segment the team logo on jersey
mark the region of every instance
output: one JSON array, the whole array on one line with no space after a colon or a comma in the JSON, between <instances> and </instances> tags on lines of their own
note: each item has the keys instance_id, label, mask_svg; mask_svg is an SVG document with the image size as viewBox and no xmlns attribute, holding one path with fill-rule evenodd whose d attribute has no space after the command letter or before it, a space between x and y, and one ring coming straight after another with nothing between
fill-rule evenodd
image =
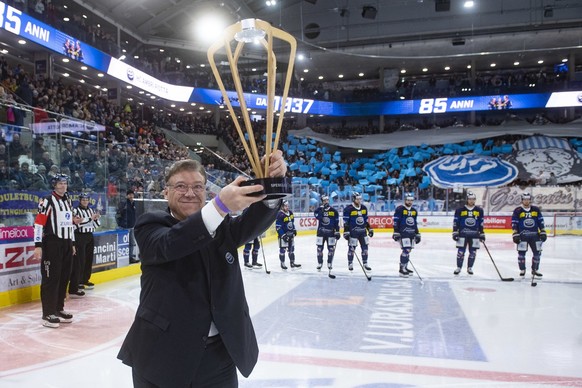
<instances>
[{"instance_id":1,"label":"team logo on jersey","mask_svg":"<svg viewBox=\"0 0 582 388\"><path fill-rule=\"evenodd\" d=\"M323 217L321 221L322 226L323 225L327 225L326 226L330 224L330 218L328 217Z\"/></svg>"},{"instance_id":2,"label":"team logo on jersey","mask_svg":"<svg viewBox=\"0 0 582 388\"><path fill-rule=\"evenodd\" d=\"M515 180L518 175L518 171L517 167L508 162L493 157L474 154L467 154L465 155L451 155L443 156L433 161L426 164L423 169L430 177L433 184L441 188L451 188L459 184L465 187L500 186L507 184Z\"/></svg>"},{"instance_id":3,"label":"team logo on jersey","mask_svg":"<svg viewBox=\"0 0 582 388\"><path fill-rule=\"evenodd\" d=\"M293 230L294 228L293 222L288 222L287 225L287 229L289 230Z\"/></svg>"},{"instance_id":4,"label":"team logo on jersey","mask_svg":"<svg viewBox=\"0 0 582 388\"><path fill-rule=\"evenodd\" d=\"M227 263L232 264L234 263L234 256L229 252L228 251L225 255L225 260L226 258Z\"/></svg>"},{"instance_id":5,"label":"team logo on jersey","mask_svg":"<svg viewBox=\"0 0 582 388\"><path fill-rule=\"evenodd\" d=\"M360 216L356 218L356 224L359 225L363 225L364 223L364 218Z\"/></svg>"},{"instance_id":6,"label":"team logo on jersey","mask_svg":"<svg viewBox=\"0 0 582 388\"><path fill-rule=\"evenodd\" d=\"M535 226L535 220L531 218L526 218L523 223L524 227L529 228L531 228Z\"/></svg>"},{"instance_id":7,"label":"team logo on jersey","mask_svg":"<svg viewBox=\"0 0 582 388\"><path fill-rule=\"evenodd\" d=\"M466 218L465 221L465 225L469 227L472 227L476 225L476 220L473 218Z\"/></svg>"},{"instance_id":8,"label":"team logo on jersey","mask_svg":"<svg viewBox=\"0 0 582 388\"><path fill-rule=\"evenodd\" d=\"M407 217L406 220L406 225L409 226L414 226L415 222L414 218L412 217Z\"/></svg>"}]
</instances>

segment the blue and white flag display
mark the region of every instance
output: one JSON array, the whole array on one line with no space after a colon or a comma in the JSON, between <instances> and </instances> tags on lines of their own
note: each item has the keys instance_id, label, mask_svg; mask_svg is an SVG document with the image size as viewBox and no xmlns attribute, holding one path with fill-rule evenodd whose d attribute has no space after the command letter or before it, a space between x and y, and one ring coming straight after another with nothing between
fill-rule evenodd
<instances>
[{"instance_id":1,"label":"blue and white flag display","mask_svg":"<svg viewBox=\"0 0 582 388\"><path fill-rule=\"evenodd\" d=\"M452 188L459 185L466 187L480 187L484 186L493 187L504 186L516 179L518 175L518 171L516 167L506 161L493 157L474 154L467 154L465 155L447 155L439 158L426 164L423 169L430 177L433 184L438 187L443 188Z\"/></svg>"}]
</instances>

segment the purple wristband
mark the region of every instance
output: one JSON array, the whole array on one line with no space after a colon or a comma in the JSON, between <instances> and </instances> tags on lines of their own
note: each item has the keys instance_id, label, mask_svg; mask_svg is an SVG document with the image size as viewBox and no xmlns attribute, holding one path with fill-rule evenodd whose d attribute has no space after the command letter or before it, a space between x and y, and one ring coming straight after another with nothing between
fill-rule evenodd
<instances>
[{"instance_id":1,"label":"purple wristband","mask_svg":"<svg viewBox=\"0 0 582 388\"><path fill-rule=\"evenodd\" d=\"M215 198L214 197L216 205L220 208L219 209L225 213L229 213L232 212L228 208L220 199L219 195L218 194Z\"/></svg>"}]
</instances>

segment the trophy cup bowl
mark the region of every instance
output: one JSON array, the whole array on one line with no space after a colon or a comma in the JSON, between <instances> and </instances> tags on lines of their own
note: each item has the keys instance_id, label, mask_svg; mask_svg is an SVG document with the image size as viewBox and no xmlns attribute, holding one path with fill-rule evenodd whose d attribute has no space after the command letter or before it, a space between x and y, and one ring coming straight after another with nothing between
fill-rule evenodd
<instances>
[{"instance_id":1,"label":"trophy cup bowl","mask_svg":"<svg viewBox=\"0 0 582 388\"><path fill-rule=\"evenodd\" d=\"M266 195L268 199L277 199L292 195L291 179L286 177L267 177L270 162L268 156L277 150L285 112L287 108L287 99L292 77L297 44L295 38L286 32L273 27L270 23L257 19L245 19L226 28L221 39L216 42L208 49L207 56L216 81L250 163L256 178L243 182L240 186L248 186L260 183L264 189L250 194L252 196ZM255 140L255 132L249 113L238 66L245 44L255 43L264 48L267 55L267 77L265 122L266 130L264 138L265 142L263 149L259 150ZM277 125L274 129L275 109L275 91L277 80L277 58L274 47L275 38L289 44L288 61L283 92L280 100ZM228 60L229 68L236 94L236 98L231 98L225 89L223 77L216 64L215 55L220 50L224 52ZM236 100L240 105L240 112L235 112L231 100ZM242 117L242 126L237 117ZM263 152L265 157L261 159Z\"/></svg>"}]
</instances>

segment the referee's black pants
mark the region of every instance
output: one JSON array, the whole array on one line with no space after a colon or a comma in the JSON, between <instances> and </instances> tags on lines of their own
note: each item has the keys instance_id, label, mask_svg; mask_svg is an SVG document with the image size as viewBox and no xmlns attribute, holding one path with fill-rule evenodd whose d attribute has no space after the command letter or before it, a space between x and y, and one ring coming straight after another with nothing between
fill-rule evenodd
<instances>
[{"instance_id":1,"label":"referee's black pants","mask_svg":"<svg viewBox=\"0 0 582 388\"><path fill-rule=\"evenodd\" d=\"M85 233L75 232L75 240L76 256L73 257L73 261L69 289L69 294L78 291L78 285L88 283L92 272L94 244L94 238L92 233Z\"/></svg>"},{"instance_id":2,"label":"referee's black pants","mask_svg":"<svg viewBox=\"0 0 582 388\"><path fill-rule=\"evenodd\" d=\"M73 244L71 239L61 239L55 236L47 236L43 238L42 247L41 272L41 283L40 290L43 316L49 315L64 310L64 302L66 295L66 291L71 272L72 260L72 252Z\"/></svg>"}]
</instances>

